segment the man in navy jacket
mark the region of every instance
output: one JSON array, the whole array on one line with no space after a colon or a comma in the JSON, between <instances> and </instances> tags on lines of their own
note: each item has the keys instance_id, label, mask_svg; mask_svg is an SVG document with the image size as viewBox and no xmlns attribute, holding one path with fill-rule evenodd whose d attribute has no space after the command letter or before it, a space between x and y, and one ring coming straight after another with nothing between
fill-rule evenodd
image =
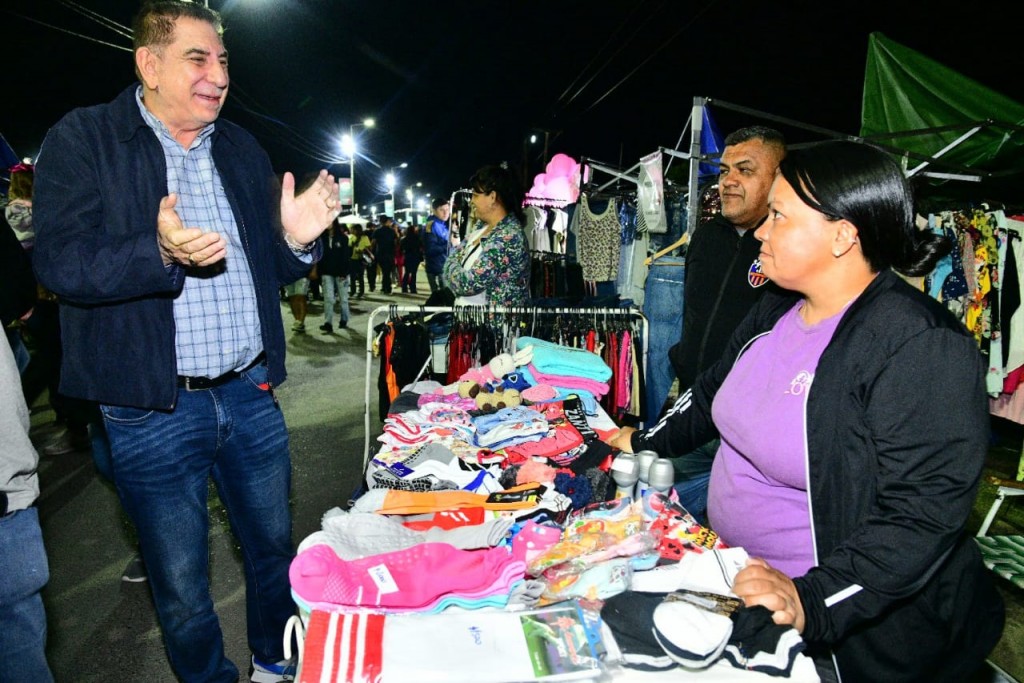
<instances>
[{"instance_id":1,"label":"man in navy jacket","mask_svg":"<svg viewBox=\"0 0 1024 683\"><path fill-rule=\"evenodd\" d=\"M60 297L64 352L61 391L100 403L112 450L114 480L124 508L135 523L171 665L184 681L236 681L239 670L225 657L220 626L209 594L207 481L214 480L245 558L252 681L290 680L282 646L283 625L293 612L287 572L292 554L289 504L290 466L287 431L272 390L284 380L284 339L277 288L304 275L319 255L316 238L337 214L338 183L323 170L309 189L296 196L294 176L286 172L279 188L267 155L247 131L218 118L229 84L220 16L197 3L174 1L145 5L133 24L137 83L108 104L71 111L47 134L37 166L35 195L36 243L33 263L40 281Z\"/></svg>"},{"instance_id":2,"label":"man in navy jacket","mask_svg":"<svg viewBox=\"0 0 1024 683\"><path fill-rule=\"evenodd\" d=\"M422 236L424 245L425 265L429 286L432 293L444 287L441 276L445 261L449 253L450 233L450 227L448 221L450 217L450 205L448 199L444 197L437 197L432 202L433 214L426 224Z\"/></svg>"}]
</instances>

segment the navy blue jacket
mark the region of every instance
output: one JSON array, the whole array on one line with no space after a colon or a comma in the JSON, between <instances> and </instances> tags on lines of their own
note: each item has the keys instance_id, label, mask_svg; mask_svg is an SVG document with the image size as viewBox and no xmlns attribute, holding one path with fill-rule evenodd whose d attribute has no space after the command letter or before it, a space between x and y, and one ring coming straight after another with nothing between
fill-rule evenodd
<instances>
[{"instance_id":1,"label":"navy blue jacket","mask_svg":"<svg viewBox=\"0 0 1024 683\"><path fill-rule=\"evenodd\" d=\"M157 242L156 219L161 198L168 194L164 149L139 113L135 94L138 86L133 84L110 103L71 111L47 133L36 168L34 191L35 245L32 264L41 283L60 297L63 358L60 389L63 393L108 404L161 409L172 409L178 396L173 301L185 284L181 266L164 267ZM311 267L295 256L284 242L278 214L279 187L268 157L249 132L220 119L213 134L213 157L235 217L252 274L270 382L276 385L285 380L285 344L278 292L279 285L304 277Z\"/></svg>"},{"instance_id":2,"label":"navy blue jacket","mask_svg":"<svg viewBox=\"0 0 1024 683\"><path fill-rule=\"evenodd\" d=\"M442 273L445 262L449 253L449 224L439 219L435 216L431 216L421 232L425 261L425 269L427 273L438 275Z\"/></svg>"}]
</instances>

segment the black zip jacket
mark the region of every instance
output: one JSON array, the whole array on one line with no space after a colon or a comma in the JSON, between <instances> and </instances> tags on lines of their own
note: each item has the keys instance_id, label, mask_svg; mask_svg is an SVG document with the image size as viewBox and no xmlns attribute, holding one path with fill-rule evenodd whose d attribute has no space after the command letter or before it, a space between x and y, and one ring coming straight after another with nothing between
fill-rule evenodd
<instances>
[{"instance_id":1,"label":"black zip jacket","mask_svg":"<svg viewBox=\"0 0 1024 683\"><path fill-rule=\"evenodd\" d=\"M326 229L320 238L323 255L318 265L319 274L345 277L350 274L352 258L352 250L349 244L348 236L336 228L332 231Z\"/></svg>"},{"instance_id":2,"label":"black zip jacket","mask_svg":"<svg viewBox=\"0 0 1024 683\"><path fill-rule=\"evenodd\" d=\"M974 542L964 531L988 447L988 420L983 363L974 340L946 308L884 270L848 309L820 360L806 403L805 437L809 484L808 489L816 564L805 576L794 579L805 614L804 640L832 648L842 681L964 681L998 641L1004 621L1004 608ZM757 337L769 333L778 319L798 301L797 294L769 292L741 323L720 361L705 372L647 434L635 433L633 449L651 447L663 454L684 454L718 434L711 420L712 399L741 352Z\"/></svg>"},{"instance_id":3,"label":"black zip jacket","mask_svg":"<svg viewBox=\"0 0 1024 683\"><path fill-rule=\"evenodd\" d=\"M760 242L754 236L754 229L749 229L741 235L727 219L718 214L714 218L699 225L693 235L687 250L685 272L683 329L680 341L669 350L669 358L683 391L690 387L698 374L717 361L736 328L770 284L754 288L748 281L748 270L760 251Z\"/></svg>"}]
</instances>

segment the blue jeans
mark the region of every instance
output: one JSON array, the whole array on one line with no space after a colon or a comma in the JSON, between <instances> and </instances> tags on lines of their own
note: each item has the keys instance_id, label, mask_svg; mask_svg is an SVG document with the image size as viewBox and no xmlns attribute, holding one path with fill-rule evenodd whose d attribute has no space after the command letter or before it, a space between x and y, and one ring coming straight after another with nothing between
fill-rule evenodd
<instances>
[{"instance_id":1,"label":"blue jeans","mask_svg":"<svg viewBox=\"0 0 1024 683\"><path fill-rule=\"evenodd\" d=\"M43 682L53 681L45 656L47 629L43 603L40 592L49 579L48 565L36 508L31 507L0 518L0 683Z\"/></svg>"},{"instance_id":2,"label":"blue jeans","mask_svg":"<svg viewBox=\"0 0 1024 683\"><path fill-rule=\"evenodd\" d=\"M225 657L222 636L209 588L209 544L208 479L212 477L242 551L246 582L247 632L250 649L262 661L275 662L283 658L282 637L286 620L295 612L289 590L288 568L292 557L289 493L291 472L287 430L280 410L266 385L268 368L262 363L237 378L213 389L194 391L179 389L177 407L171 412L101 405L112 450L114 478L123 507L136 526L169 659L176 674L185 682L236 682L239 670Z\"/></svg>"},{"instance_id":3,"label":"blue jeans","mask_svg":"<svg viewBox=\"0 0 1024 683\"><path fill-rule=\"evenodd\" d=\"M680 504L693 515L696 520L703 525L707 526L707 508L708 486L711 472L678 482L673 487L678 494Z\"/></svg>"},{"instance_id":4,"label":"blue jeans","mask_svg":"<svg viewBox=\"0 0 1024 683\"><path fill-rule=\"evenodd\" d=\"M349 289L348 276L322 275L325 323L332 324L334 315L334 304L337 298L340 298L340 319L343 324L347 323L351 316L349 305Z\"/></svg>"},{"instance_id":5,"label":"blue jeans","mask_svg":"<svg viewBox=\"0 0 1024 683\"><path fill-rule=\"evenodd\" d=\"M668 357L669 348L679 341L682 331L683 305L684 260L676 257L663 256L651 265L646 281L643 311L648 321L649 334L646 381L647 414L644 425L651 426L656 422L675 378L673 369Z\"/></svg>"},{"instance_id":6,"label":"blue jeans","mask_svg":"<svg viewBox=\"0 0 1024 683\"><path fill-rule=\"evenodd\" d=\"M695 517L698 522L706 526L708 522L707 515L707 507L708 489L712 463L720 445L720 439L714 439L682 457L672 459L676 475L676 482L673 487L679 496L680 504Z\"/></svg>"}]
</instances>

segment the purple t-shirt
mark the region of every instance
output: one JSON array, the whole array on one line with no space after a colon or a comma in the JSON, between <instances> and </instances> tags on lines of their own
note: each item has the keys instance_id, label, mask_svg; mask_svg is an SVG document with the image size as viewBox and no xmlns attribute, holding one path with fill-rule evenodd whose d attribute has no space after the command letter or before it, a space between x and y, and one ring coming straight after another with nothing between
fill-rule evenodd
<instances>
[{"instance_id":1,"label":"purple t-shirt","mask_svg":"<svg viewBox=\"0 0 1024 683\"><path fill-rule=\"evenodd\" d=\"M712 417L721 435L721 445L713 465L709 489L708 511L711 524L727 545L744 548L752 556L760 557L790 577L800 577L815 564L807 492L806 402L820 356L832 337L843 312L811 326L800 317L801 301L777 322L771 333L756 340L738 360L713 400Z\"/></svg>"}]
</instances>

